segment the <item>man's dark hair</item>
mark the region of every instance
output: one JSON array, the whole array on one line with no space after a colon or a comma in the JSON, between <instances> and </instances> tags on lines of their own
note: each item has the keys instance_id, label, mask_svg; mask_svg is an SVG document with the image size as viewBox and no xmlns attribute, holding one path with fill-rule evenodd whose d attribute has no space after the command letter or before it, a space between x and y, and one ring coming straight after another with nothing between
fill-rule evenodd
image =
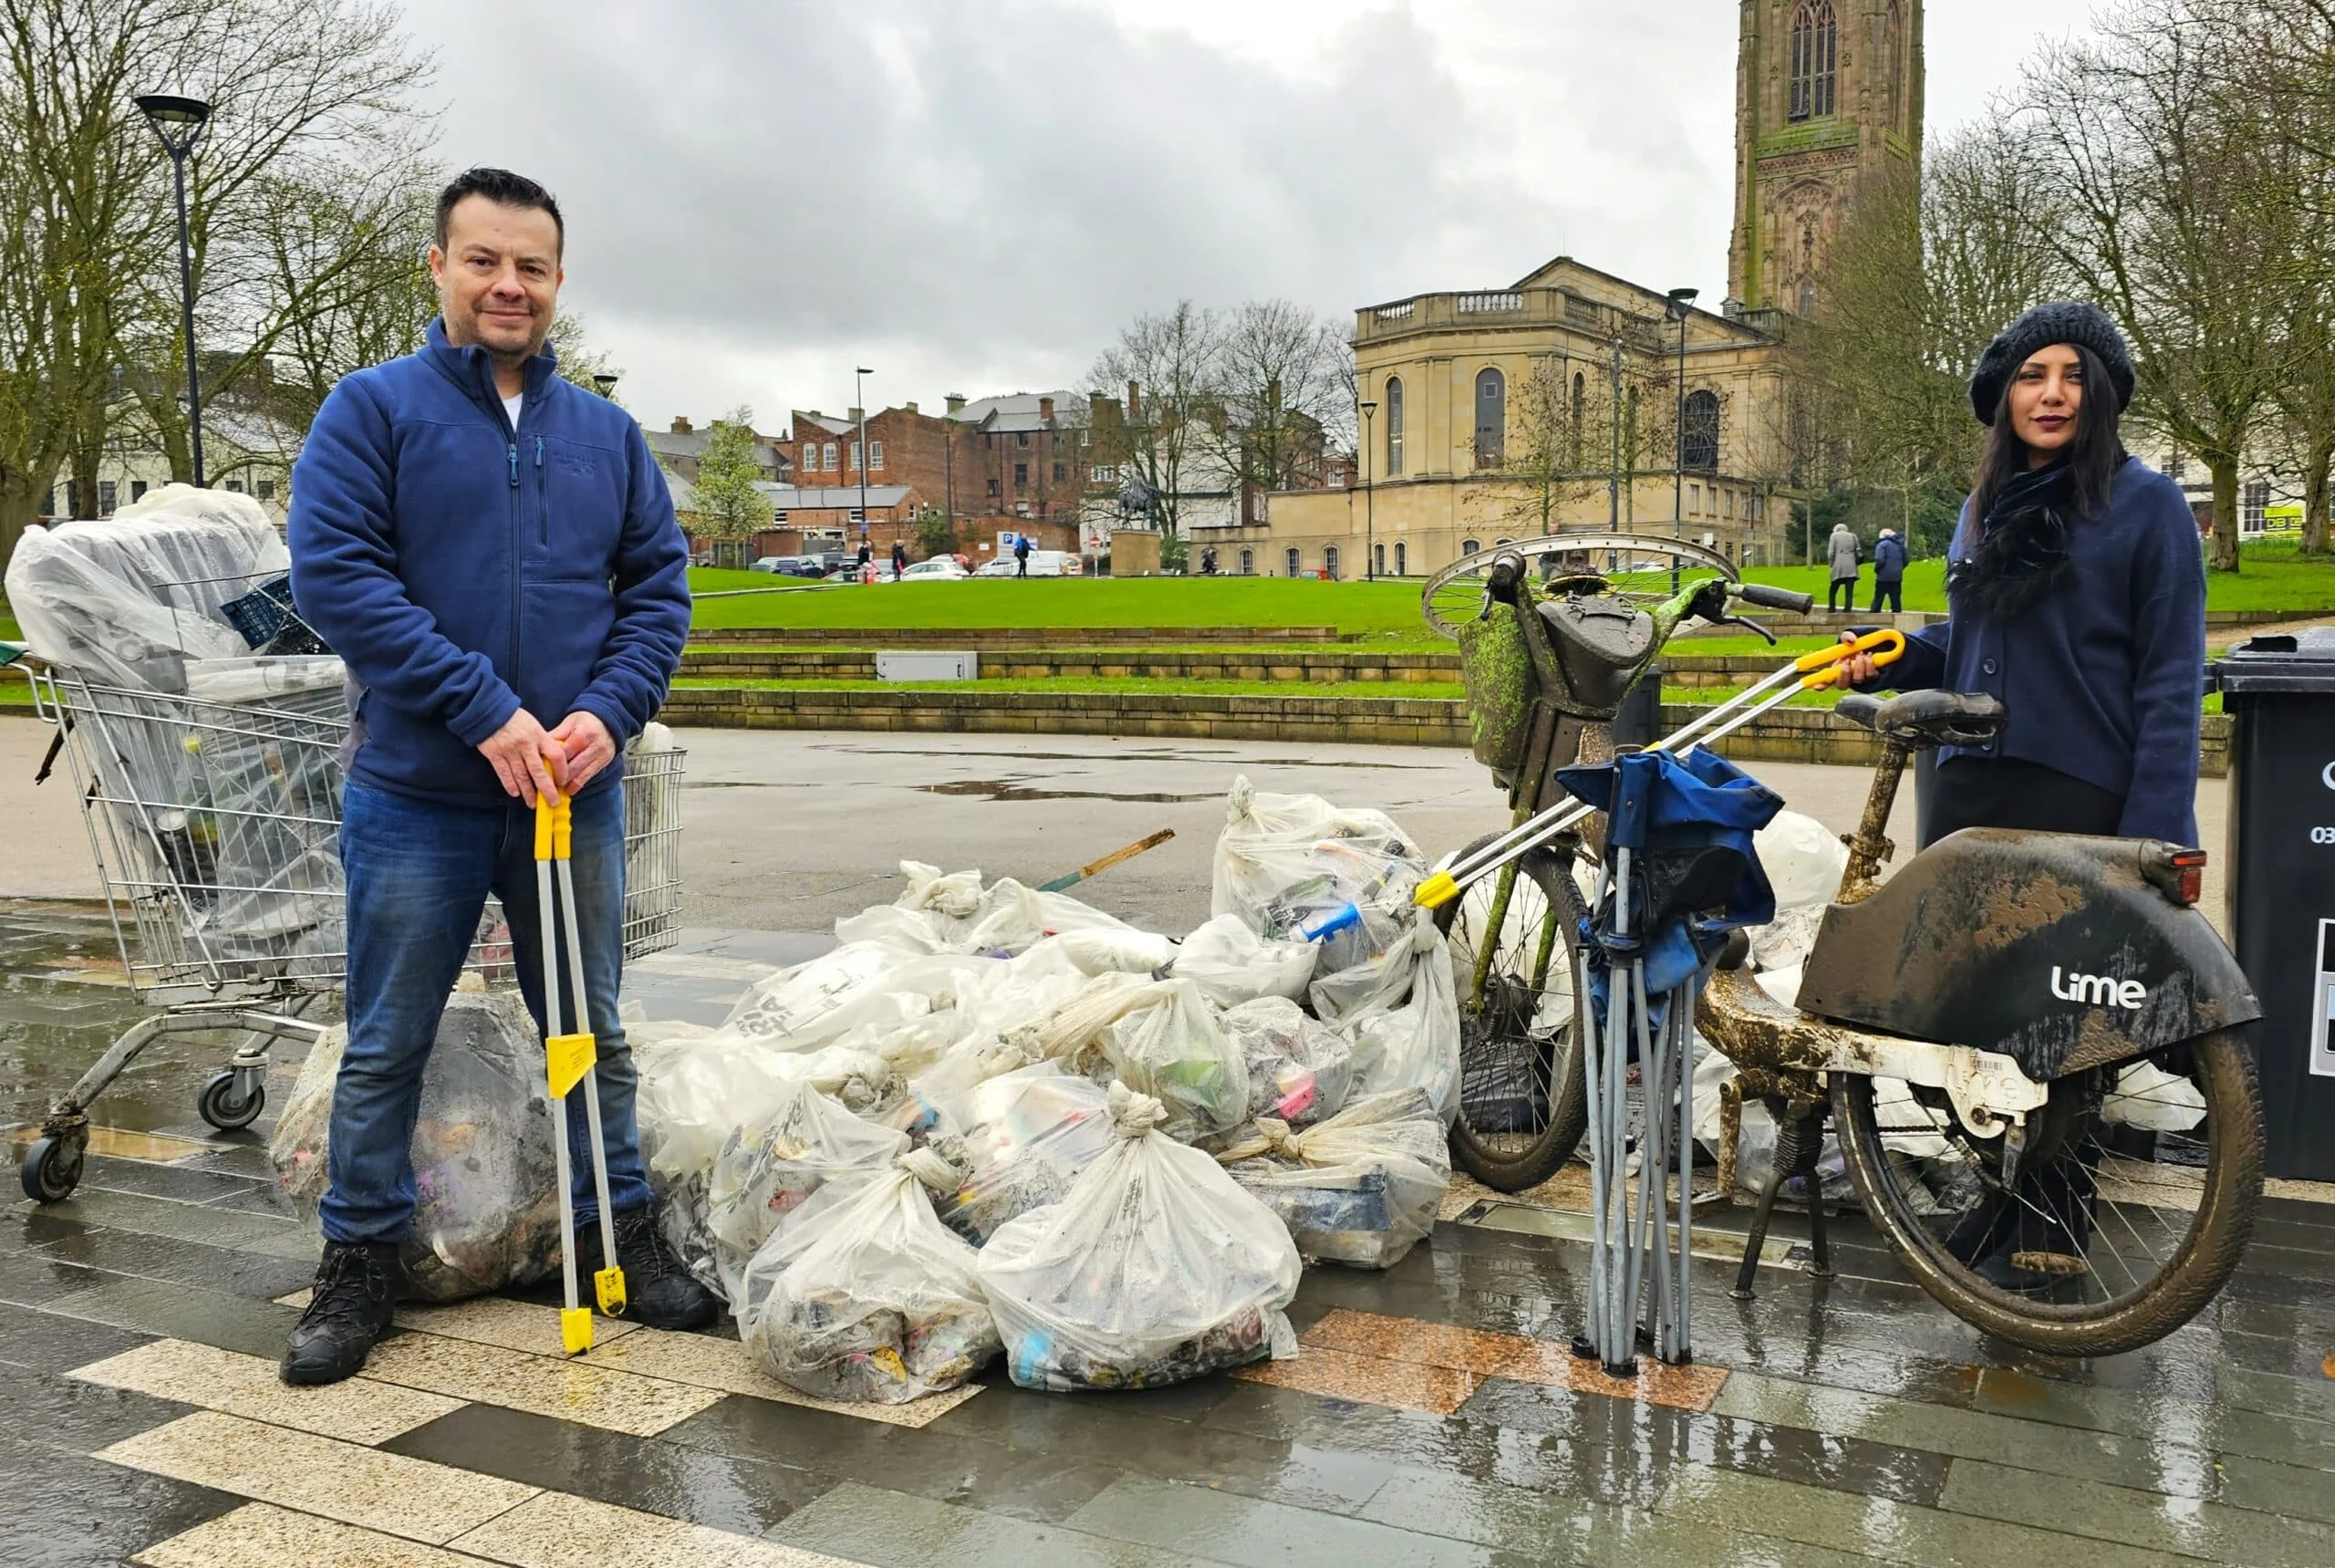
<instances>
[{"instance_id":1,"label":"man's dark hair","mask_svg":"<svg viewBox=\"0 0 2335 1568\"><path fill-rule=\"evenodd\" d=\"M556 201L545 186L505 169L480 166L462 171L442 191L436 204L435 242L441 251L446 247L451 210L462 200L471 195L481 195L503 206L545 211L553 218L561 251L564 254L564 222Z\"/></svg>"}]
</instances>

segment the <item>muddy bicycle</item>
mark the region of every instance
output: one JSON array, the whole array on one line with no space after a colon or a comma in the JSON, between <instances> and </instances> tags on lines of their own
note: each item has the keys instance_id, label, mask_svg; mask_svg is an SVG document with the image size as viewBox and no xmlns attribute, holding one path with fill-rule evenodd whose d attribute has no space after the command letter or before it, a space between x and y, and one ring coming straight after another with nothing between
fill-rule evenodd
<instances>
[{"instance_id":1,"label":"muddy bicycle","mask_svg":"<svg viewBox=\"0 0 2335 1568\"><path fill-rule=\"evenodd\" d=\"M1749 1294L1774 1204L1792 1176L1808 1183L1814 1272L1831 1271L1816 1157L1830 1123L1856 1199L1920 1287L1964 1320L2026 1347L2073 1356L2133 1350L2186 1323L2216 1294L2241 1256L2262 1193L2261 1108L2250 1056L2235 1030L2260 1014L2245 975L2195 904L2204 852L2152 841L1968 829L1925 849L1883 883L1888 819L1907 758L1931 746L1983 744L2002 728L2004 708L1988 697L1925 690L1892 698L1844 697L1835 711L1875 732L1883 751L1838 893L1821 919L1793 1004L1768 994L1739 936L1719 958L1696 1007L1696 1029L1738 1070L1722 1096L1724 1127L1754 1098L1774 1115L1782 1138L1753 1216L1738 1294ZM1510 789L1519 826L1463 850L1422 894L1451 937L1461 992L1464 1080L1454 1154L1486 1185L1514 1191L1554 1172L1586 1129L1577 952L1587 914L1579 872L1597 858L1598 817L1557 791L1555 769L1610 757L1612 714L1665 643L1689 621L1729 621L1738 602L1801 609L1806 599L1738 584L1726 563L1676 541L1559 535L1448 570L1428 585L1428 619L1458 635L1468 672L1478 753ZM1718 738L1803 687L1829 685L1820 653L1816 670L1794 680L1795 663L1655 744L1668 751ZM1538 555L1552 564L1537 585L1528 563Z\"/></svg>"}]
</instances>

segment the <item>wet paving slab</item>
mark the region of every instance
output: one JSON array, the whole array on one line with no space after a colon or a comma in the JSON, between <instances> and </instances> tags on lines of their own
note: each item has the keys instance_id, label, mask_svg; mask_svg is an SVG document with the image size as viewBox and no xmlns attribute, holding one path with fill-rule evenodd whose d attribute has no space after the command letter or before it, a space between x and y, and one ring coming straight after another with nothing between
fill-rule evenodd
<instances>
[{"instance_id":1,"label":"wet paving slab","mask_svg":"<svg viewBox=\"0 0 2335 1568\"><path fill-rule=\"evenodd\" d=\"M406 1314L365 1377L334 1394L281 1388L272 1375L317 1243L276 1188L259 1128L220 1136L191 1118L191 1096L233 1045L223 1037L130 1082L69 1201L0 1204L0 1366L21 1418L0 1436L0 1540L37 1542L5 1561L184 1565L358 1561L392 1564L615 1563L620 1542L654 1563L1123 1564L1941 1563L2335 1563L2335 1206L2274 1196L2242 1272L2196 1321L2141 1353L2097 1361L2059 1361L1995 1343L1931 1303L1852 1210L1834 1223L1837 1278L1805 1274L1805 1215L1781 1214L1752 1301L1728 1300L1745 1213L1721 1203L1701 1223L1715 1250L1695 1262L1697 1366L1620 1383L1572 1363L1588 1260L1560 1208L1500 1225L1471 1198L1391 1271L1309 1270L1292 1314L1300 1356L1162 1390L1072 1398L990 1385L926 1407L877 1412L804 1404L761 1378L731 1333L683 1336L614 1324L582 1363L557 1357L550 1293ZM50 975L0 993L0 1051L39 1055L39 1083L65 1082L138 1011L117 985ZM655 1015L716 1019L755 974L815 951L824 938L703 930L634 974ZM51 954L20 929L16 953Z\"/></svg>"}]
</instances>

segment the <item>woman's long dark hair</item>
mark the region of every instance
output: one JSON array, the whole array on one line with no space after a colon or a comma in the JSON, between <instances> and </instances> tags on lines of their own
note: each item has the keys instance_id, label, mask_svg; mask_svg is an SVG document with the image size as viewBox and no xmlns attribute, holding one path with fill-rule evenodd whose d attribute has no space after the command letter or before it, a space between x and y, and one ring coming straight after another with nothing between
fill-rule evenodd
<instances>
[{"instance_id":1,"label":"woman's long dark hair","mask_svg":"<svg viewBox=\"0 0 2335 1568\"><path fill-rule=\"evenodd\" d=\"M2102 360L2091 348L2073 345L2082 370L2082 390L2076 437L2067 450L2077 516L2095 519L2105 510L2116 473L2126 458L2119 432L2122 410L2113 382ZM2029 450L2015 431L2009 399L2017 379L2016 369L2005 387L1976 476L1961 541L1966 548L1975 544L2006 484L2029 471Z\"/></svg>"}]
</instances>

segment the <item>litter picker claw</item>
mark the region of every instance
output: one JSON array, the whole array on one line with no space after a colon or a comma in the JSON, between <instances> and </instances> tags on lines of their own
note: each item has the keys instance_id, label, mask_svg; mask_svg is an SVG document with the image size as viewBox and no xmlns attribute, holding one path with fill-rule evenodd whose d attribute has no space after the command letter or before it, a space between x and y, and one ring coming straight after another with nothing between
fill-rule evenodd
<instances>
[{"instance_id":1,"label":"litter picker claw","mask_svg":"<svg viewBox=\"0 0 2335 1568\"><path fill-rule=\"evenodd\" d=\"M1802 691L1817 691L1845 684L1846 659L1869 652L1878 667L1895 662L1904 652L1905 639L1900 631L1885 628L1800 656L1742 693L1702 714L1681 730L1647 746L1649 752L1682 753L1692 745L1711 743L1745 726ZM1421 882L1415 895L1415 904L1432 910L1450 902L1474 882L1551 841L1593 815L1590 806L1568 799L1523 822L1483 847Z\"/></svg>"},{"instance_id":2,"label":"litter picker claw","mask_svg":"<svg viewBox=\"0 0 2335 1568\"><path fill-rule=\"evenodd\" d=\"M583 975L580 929L572 868L572 805L566 794L542 794L537 796L534 846L545 1028L546 1062L561 1223L565 1303L561 1316L562 1345L571 1356L592 1347L591 1310L579 1303L566 1098L580 1083L583 1086L605 1266L593 1275L596 1300L603 1314L620 1316L626 1306L625 1281L617 1256L600 1107L594 1068L597 1058ZM576 1030L564 1030L558 956L565 948L568 999Z\"/></svg>"}]
</instances>

